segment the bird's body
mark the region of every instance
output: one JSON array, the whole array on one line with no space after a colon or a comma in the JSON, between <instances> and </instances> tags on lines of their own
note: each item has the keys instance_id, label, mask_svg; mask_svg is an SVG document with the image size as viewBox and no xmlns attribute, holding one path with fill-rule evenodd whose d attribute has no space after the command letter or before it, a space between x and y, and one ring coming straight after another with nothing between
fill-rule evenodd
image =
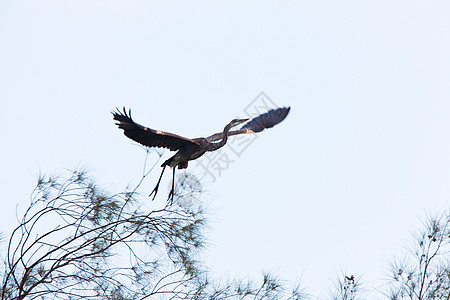
<instances>
[{"instance_id":1,"label":"bird's body","mask_svg":"<svg viewBox=\"0 0 450 300\"><path fill-rule=\"evenodd\" d=\"M206 140L203 138L198 138L192 140L197 144L193 145L188 144L180 148L176 154L164 162L162 166L168 165L173 168L176 167L179 169L186 169L188 165L188 161L197 159L207 152L209 150L200 150L205 149L206 145Z\"/></svg>"},{"instance_id":2,"label":"bird's body","mask_svg":"<svg viewBox=\"0 0 450 300\"><path fill-rule=\"evenodd\" d=\"M181 149L173 156L164 162L162 166L167 165L171 167L178 167L178 169L186 169L188 165L188 161L197 159L198 158L202 156L207 151L195 151L195 152L188 148L186 149Z\"/></svg>"},{"instance_id":3,"label":"bird's body","mask_svg":"<svg viewBox=\"0 0 450 300\"><path fill-rule=\"evenodd\" d=\"M131 119L131 110L127 113L124 107L123 112L118 110L112 113L114 120L118 121L117 125L124 130L124 134L129 138L147 147L162 147L177 152L162 164L163 169L157 184L152 193L155 193L155 198L164 171L167 166L173 167L173 173L172 190L169 196L173 196L175 168L184 169L188 167L188 161L197 159L208 151L214 151L224 146L231 135L259 132L267 128L272 127L282 121L288 114L290 108L285 107L272 110L253 119L240 129L235 131L230 131L230 129L240 124L248 121L250 119L235 119L225 126L224 131L212 135L206 138L198 138L190 139L174 134L149 128L136 123Z\"/></svg>"}]
</instances>

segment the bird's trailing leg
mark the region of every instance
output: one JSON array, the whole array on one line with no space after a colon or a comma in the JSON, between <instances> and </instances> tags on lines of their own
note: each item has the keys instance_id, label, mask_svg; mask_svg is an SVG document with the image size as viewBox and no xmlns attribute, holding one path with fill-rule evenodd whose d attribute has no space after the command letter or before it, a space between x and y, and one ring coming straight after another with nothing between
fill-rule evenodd
<instances>
[{"instance_id":1,"label":"bird's trailing leg","mask_svg":"<svg viewBox=\"0 0 450 300\"><path fill-rule=\"evenodd\" d=\"M176 167L173 167L173 172L172 185L171 190L168 197L168 202L169 200L171 205L173 203L174 191L175 174L175 171Z\"/></svg>"},{"instance_id":2,"label":"bird's trailing leg","mask_svg":"<svg viewBox=\"0 0 450 300\"><path fill-rule=\"evenodd\" d=\"M164 166L158 181L155 187L151 193L150 193L149 197L151 197L154 192L154 195L152 199L153 200L154 200L157 194L160 182L162 178L164 172L167 165L164 165Z\"/></svg>"}]
</instances>

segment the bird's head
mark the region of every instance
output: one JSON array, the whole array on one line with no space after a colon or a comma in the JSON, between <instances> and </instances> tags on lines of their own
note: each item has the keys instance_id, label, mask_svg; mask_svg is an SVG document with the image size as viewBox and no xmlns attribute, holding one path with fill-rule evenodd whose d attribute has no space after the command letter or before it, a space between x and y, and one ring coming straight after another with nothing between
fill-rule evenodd
<instances>
[{"instance_id":1,"label":"bird's head","mask_svg":"<svg viewBox=\"0 0 450 300\"><path fill-rule=\"evenodd\" d=\"M238 125L248 121L249 119L247 118L245 119L233 119L230 123L231 127L234 127Z\"/></svg>"}]
</instances>

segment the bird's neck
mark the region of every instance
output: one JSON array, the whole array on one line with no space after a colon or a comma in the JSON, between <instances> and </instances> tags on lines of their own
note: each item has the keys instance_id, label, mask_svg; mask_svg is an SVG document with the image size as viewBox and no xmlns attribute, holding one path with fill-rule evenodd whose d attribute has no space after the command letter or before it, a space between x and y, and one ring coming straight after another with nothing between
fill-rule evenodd
<instances>
[{"instance_id":1,"label":"bird's neck","mask_svg":"<svg viewBox=\"0 0 450 300\"><path fill-rule=\"evenodd\" d=\"M214 146L210 148L209 151L214 151L222 147L226 144L228 137L228 133L231 128L231 124L228 124L224 129L222 135L222 140L216 143L212 143L210 144Z\"/></svg>"}]
</instances>

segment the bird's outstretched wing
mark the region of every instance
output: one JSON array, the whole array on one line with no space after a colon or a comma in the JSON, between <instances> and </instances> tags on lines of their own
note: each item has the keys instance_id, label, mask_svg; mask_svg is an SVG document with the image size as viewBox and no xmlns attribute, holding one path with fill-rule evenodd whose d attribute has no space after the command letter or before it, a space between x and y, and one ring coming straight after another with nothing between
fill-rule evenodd
<instances>
[{"instance_id":1,"label":"bird's outstretched wing","mask_svg":"<svg viewBox=\"0 0 450 300\"><path fill-rule=\"evenodd\" d=\"M290 110L290 107L281 107L283 108L272 109L265 113L258 116L250 121L244 125L241 129L248 129L255 133L263 131L265 129L270 128L276 125L285 119L288 114Z\"/></svg>"},{"instance_id":2,"label":"bird's outstretched wing","mask_svg":"<svg viewBox=\"0 0 450 300\"><path fill-rule=\"evenodd\" d=\"M115 124L124 131L125 136L145 146L152 147L159 147L166 148L173 151L179 150L180 148L187 147L197 147L199 146L197 142L191 139L180 136L170 133L152 129L134 122L131 117L131 110L127 112L124 107L122 112L118 109L112 112L114 121L115 120L119 122Z\"/></svg>"},{"instance_id":3,"label":"bird's outstretched wing","mask_svg":"<svg viewBox=\"0 0 450 300\"><path fill-rule=\"evenodd\" d=\"M260 132L265 129L270 128L278 124L286 118L290 110L290 107L281 107L283 108L272 109L267 112L256 117L251 120L244 125L238 130L233 131L229 131L228 136L237 135L237 134L254 133ZM206 138L207 142L212 142L223 138L223 133L217 133Z\"/></svg>"}]
</instances>

